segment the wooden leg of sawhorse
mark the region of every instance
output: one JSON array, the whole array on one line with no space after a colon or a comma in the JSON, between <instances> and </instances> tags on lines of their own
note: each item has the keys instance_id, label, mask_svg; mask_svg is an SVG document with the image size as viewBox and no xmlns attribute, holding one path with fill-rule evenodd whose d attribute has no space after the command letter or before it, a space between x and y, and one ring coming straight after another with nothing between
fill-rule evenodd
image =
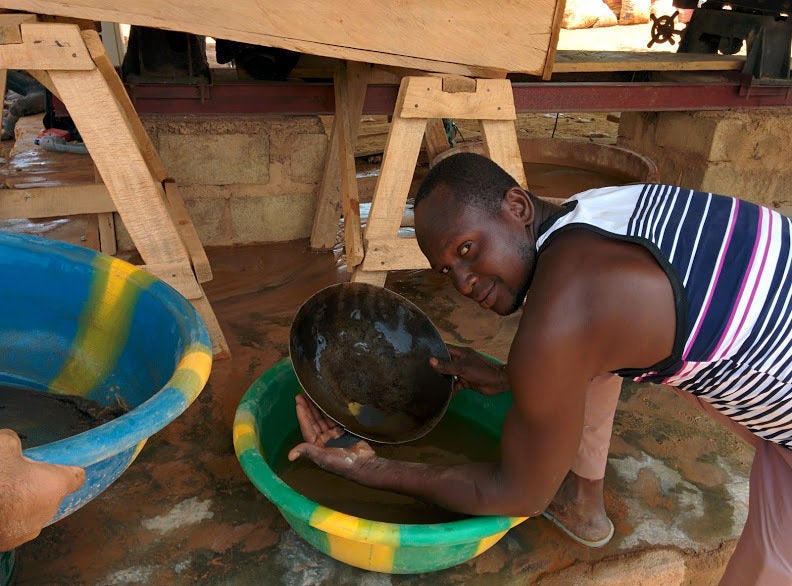
<instances>
[{"instance_id":1,"label":"wooden leg of sawhorse","mask_svg":"<svg viewBox=\"0 0 792 586\"><path fill-rule=\"evenodd\" d=\"M370 64L341 61L334 75L335 101L335 115L327 150L310 242L312 249L332 249L336 244L339 221L343 212L344 218L344 236L348 266L356 266L362 260L363 248L355 165L354 151L368 82L372 68Z\"/></svg>"},{"instance_id":2,"label":"wooden leg of sawhorse","mask_svg":"<svg viewBox=\"0 0 792 586\"><path fill-rule=\"evenodd\" d=\"M453 76L435 77L422 77L408 76L402 80L389 135L367 225L364 234L365 254L363 262L352 274L352 281L383 285L388 271L429 268L428 262L421 252L414 238L399 238L398 233L422 141L428 120L446 118L479 120L487 154L517 180L520 185L526 186L525 173L519 149L514 122L516 115L510 81L503 79L470 79Z\"/></svg>"}]
</instances>

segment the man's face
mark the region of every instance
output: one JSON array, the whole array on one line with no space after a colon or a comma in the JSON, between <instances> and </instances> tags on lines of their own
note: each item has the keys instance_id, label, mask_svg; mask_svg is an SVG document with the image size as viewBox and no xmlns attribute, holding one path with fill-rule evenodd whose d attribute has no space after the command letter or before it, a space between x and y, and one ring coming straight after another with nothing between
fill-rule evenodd
<instances>
[{"instance_id":1,"label":"man's face","mask_svg":"<svg viewBox=\"0 0 792 586\"><path fill-rule=\"evenodd\" d=\"M501 315L507 315L519 309L527 292L535 260L535 246L526 233L526 217L520 210L520 205L512 205L505 199L499 216L494 216L473 206L461 207L441 188L419 204L415 211L415 225L418 244L434 270L447 275L460 293ZM532 205L527 213L532 217Z\"/></svg>"}]
</instances>

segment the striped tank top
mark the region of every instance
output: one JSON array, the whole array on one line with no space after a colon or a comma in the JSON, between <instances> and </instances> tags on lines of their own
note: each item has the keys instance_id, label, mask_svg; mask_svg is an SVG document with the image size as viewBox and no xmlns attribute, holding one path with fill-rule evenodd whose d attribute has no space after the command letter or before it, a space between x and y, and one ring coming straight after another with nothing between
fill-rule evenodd
<instances>
[{"instance_id":1,"label":"striped tank top","mask_svg":"<svg viewBox=\"0 0 792 586\"><path fill-rule=\"evenodd\" d=\"M711 403L716 409L764 439L792 448L792 225L790 219L770 209L738 199L666 185L642 184L588 190L565 201L563 211L544 222L536 245L540 253L554 234L570 228L585 228L610 237L640 244L650 251L669 277L675 296L677 327L672 355L647 370L622 369L615 374L635 380L667 384L692 393Z\"/></svg>"}]
</instances>

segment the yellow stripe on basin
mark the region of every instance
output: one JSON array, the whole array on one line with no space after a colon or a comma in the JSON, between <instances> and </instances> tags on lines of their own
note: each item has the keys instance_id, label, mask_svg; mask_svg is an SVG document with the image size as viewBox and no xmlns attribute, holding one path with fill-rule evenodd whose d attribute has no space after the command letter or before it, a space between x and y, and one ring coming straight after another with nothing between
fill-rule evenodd
<instances>
[{"instance_id":1,"label":"yellow stripe on basin","mask_svg":"<svg viewBox=\"0 0 792 586\"><path fill-rule=\"evenodd\" d=\"M89 296L80 315L78 328L72 348L60 372L50 384L51 391L85 396L102 380L110 374L127 341L135 305L141 291L148 287L156 279L152 275L126 262L112 257L97 255L93 263L96 273L91 283Z\"/></svg>"},{"instance_id":2,"label":"yellow stripe on basin","mask_svg":"<svg viewBox=\"0 0 792 586\"><path fill-rule=\"evenodd\" d=\"M311 516L310 525L326 533L330 549L329 555L350 564L378 571L388 572L392 569L395 551L400 542L400 533L397 525L368 520L335 511L320 505L316 508Z\"/></svg>"},{"instance_id":3,"label":"yellow stripe on basin","mask_svg":"<svg viewBox=\"0 0 792 586\"><path fill-rule=\"evenodd\" d=\"M258 444L255 427L255 419L253 415L250 411L238 411L235 420L233 427L233 442L237 455L239 455L250 449L258 449Z\"/></svg>"},{"instance_id":4,"label":"yellow stripe on basin","mask_svg":"<svg viewBox=\"0 0 792 586\"><path fill-rule=\"evenodd\" d=\"M203 344L195 343L188 347L179 362L172 378L171 384L181 392L188 403L192 402L201 391L208 380L212 364L212 350Z\"/></svg>"}]
</instances>

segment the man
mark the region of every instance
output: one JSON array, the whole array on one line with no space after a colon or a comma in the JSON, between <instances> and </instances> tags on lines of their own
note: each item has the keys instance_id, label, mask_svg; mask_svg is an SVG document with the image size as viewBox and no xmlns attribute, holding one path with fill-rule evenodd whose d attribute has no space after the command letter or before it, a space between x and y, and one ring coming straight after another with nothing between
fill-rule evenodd
<instances>
[{"instance_id":1,"label":"man","mask_svg":"<svg viewBox=\"0 0 792 586\"><path fill-rule=\"evenodd\" d=\"M440 466L384 460L365 441L345 449L324 448L324 443L341 432L306 400L298 400L298 415L306 442L295 447L289 457L307 456L324 468L370 486L406 493L464 513L535 516L545 512L570 533L596 545L607 539L611 529L600 503L605 460L617 390L608 374L669 385L713 417L724 422L757 448L751 476L749 517L722 584L776 584L792 582L792 368L792 221L773 211L739 200L663 185L638 185L589 190L560 207L534 198L493 162L479 155L459 154L444 160L429 172L416 197L415 224L418 242L433 269L449 276L458 291L503 316L523 308L504 374L476 359L472 351L453 350L451 363L433 362L439 371L460 376L462 384L489 393L509 387L515 400L503 423L500 463ZM579 472L581 464L593 470L588 476Z\"/></svg>"},{"instance_id":2,"label":"man","mask_svg":"<svg viewBox=\"0 0 792 586\"><path fill-rule=\"evenodd\" d=\"M9 551L38 536L41 530L56 512L62 499L68 494L76 490L83 484L85 476L84 470L80 468L33 461L23 456L19 437L12 430L0 429L0 552Z\"/></svg>"}]
</instances>

